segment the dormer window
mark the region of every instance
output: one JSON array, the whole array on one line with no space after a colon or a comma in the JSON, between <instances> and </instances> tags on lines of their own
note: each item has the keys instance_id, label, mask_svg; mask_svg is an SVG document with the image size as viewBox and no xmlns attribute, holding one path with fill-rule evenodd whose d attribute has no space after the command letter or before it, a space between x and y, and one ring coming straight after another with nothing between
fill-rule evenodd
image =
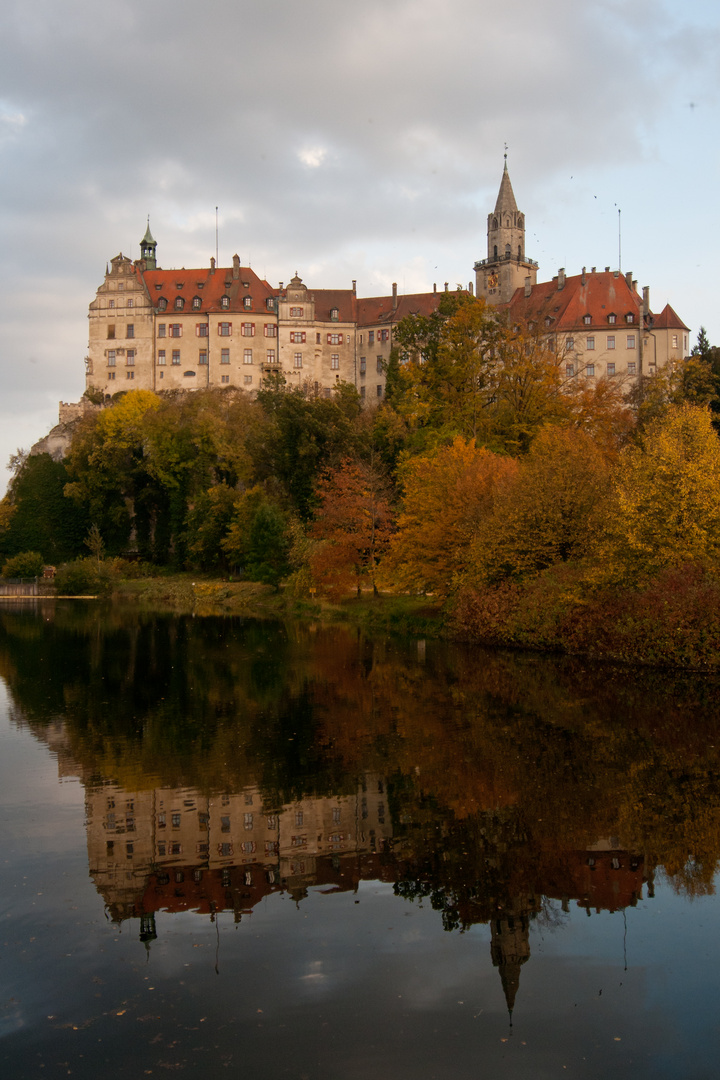
<instances>
[{"instance_id":1,"label":"dormer window","mask_svg":"<svg viewBox=\"0 0 720 1080\"><path fill-rule=\"evenodd\" d=\"M226 309L230 307L230 297L226 295L221 298L221 308Z\"/></svg>"},{"instance_id":2,"label":"dormer window","mask_svg":"<svg viewBox=\"0 0 720 1080\"><path fill-rule=\"evenodd\" d=\"M339 318L339 311L337 308L333 308L330 313L330 317L332 321L337 321Z\"/></svg>"},{"instance_id":3,"label":"dormer window","mask_svg":"<svg viewBox=\"0 0 720 1080\"><path fill-rule=\"evenodd\" d=\"M592 320L591 315L587 314L583 316L583 323L586 325L590 325Z\"/></svg>"},{"instance_id":4,"label":"dormer window","mask_svg":"<svg viewBox=\"0 0 720 1080\"><path fill-rule=\"evenodd\" d=\"M627 323L631 324L635 322L635 317L634 313L630 312L628 313L627 313L625 318Z\"/></svg>"},{"instance_id":5,"label":"dormer window","mask_svg":"<svg viewBox=\"0 0 720 1080\"><path fill-rule=\"evenodd\" d=\"M273 311L275 308L275 302L272 297L268 297L266 301L266 309L269 311Z\"/></svg>"},{"instance_id":6,"label":"dormer window","mask_svg":"<svg viewBox=\"0 0 720 1080\"><path fill-rule=\"evenodd\" d=\"M249 296L245 296L243 300L243 305L245 309L252 309L252 298Z\"/></svg>"},{"instance_id":7,"label":"dormer window","mask_svg":"<svg viewBox=\"0 0 720 1080\"><path fill-rule=\"evenodd\" d=\"M158 301L158 310L165 311L167 307L167 301L164 297L160 297Z\"/></svg>"},{"instance_id":8,"label":"dormer window","mask_svg":"<svg viewBox=\"0 0 720 1080\"><path fill-rule=\"evenodd\" d=\"M156 283L155 286L156 291L161 291L162 289L162 284L160 283Z\"/></svg>"},{"instance_id":9,"label":"dormer window","mask_svg":"<svg viewBox=\"0 0 720 1080\"><path fill-rule=\"evenodd\" d=\"M178 282L180 283L176 283L176 287L178 290L182 290L184 286L184 283Z\"/></svg>"},{"instance_id":10,"label":"dormer window","mask_svg":"<svg viewBox=\"0 0 720 1080\"><path fill-rule=\"evenodd\" d=\"M242 282L243 288L247 289L250 287L250 283L248 281L244 281Z\"/></svg>"},{"instance_id":11,"label":"dormer window","mask_svg":"<svg viewBox=\"0 0 720 1080\"><path fill-rule=\"evenodd\" d=\"M184 306L184 299L181 297L177 297L175 301L174 306L176 310L182 310Z\"/></svg>"},{"instance_id":12,"label":"dormer window","mask_svg":"<svg viewBox=\"0 0 720 1080\"><path fill-rule=\"evenodd\" d=\"M195 296L192 301L192 306L193 310L199 310L201 307L201 297Z\"/></svg>"},{"instance_id":13,"label":"dormer window","mask_svg":"<svg viewBox=\"0 0 720 1080\"><path fill-rule=\"evenodd\" d=\"M545 325L546 327L550 327L552 322L552 320L550 316L545 317Z\"/></svg>"},{"instance_id":14,"label":"dormer window","mask_svg":"<svg viewBox=\"0 0 720 1080\"><path fill-rule=\"evenodd\" d=\"M616 322L616 314L612 313L608 315L608 323L613 324L617 323Z\"/></svg>"}]
</instances>

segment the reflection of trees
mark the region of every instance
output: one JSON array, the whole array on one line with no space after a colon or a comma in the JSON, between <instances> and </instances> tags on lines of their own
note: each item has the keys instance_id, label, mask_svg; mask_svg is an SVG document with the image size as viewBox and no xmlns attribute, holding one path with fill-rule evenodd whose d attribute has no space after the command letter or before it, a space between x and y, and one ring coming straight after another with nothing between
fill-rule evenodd
<instances>
[{"instance_id":1,"label":"reflection of trees","mask_svg":"<svg viewBox=\"0 0 720 1080\"><path fill-rule=\"evenodd\" d=\"M692 893L708 890L720 853L720 745L716 722L717 681L654 672L640 672L433 644L422 659L415 643L374 639L343 627L166 617L62 604L47 608L45 621L17 612L0 615L0 669L26 722L39 732L49 721L63 720L70 750L89 784L111 778L130 791L161 784L229 792L257 782L273 804L311 795L355 790L359 776L370 771L387 777L398 890L437 905L447 926L460 926L508 907L519 894L534 896L542 882L557 882L556 894L576 871L577 852L587 852L599 837L618 837L618 846L644 855L646 868L661 863L675 886Z\"/></svg>"}]
</instances>

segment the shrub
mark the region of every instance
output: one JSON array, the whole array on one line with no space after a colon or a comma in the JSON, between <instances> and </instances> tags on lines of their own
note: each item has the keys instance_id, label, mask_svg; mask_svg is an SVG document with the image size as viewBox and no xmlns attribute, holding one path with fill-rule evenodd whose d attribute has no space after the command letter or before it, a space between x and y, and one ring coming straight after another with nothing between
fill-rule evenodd
<instances>
[{"instance_id":1,"label":"shrub","mask_svg":"<svg viewBox=\"0 0 720 1080\"><path fill-rule=\"evenodd\" d=\"M6 561L2 569L2 577L7 578L34 578L39 576L43 573L44 559L39 552L27 551L13 556Z\"/></svg>"},{"instance_id":2,"label":"shrub","mask_svg":"<svg viewBox=\"0 0 720 1080\"><path fill-rule=\"evenodd\" d=\"M108 568L93 558L81 558L65 564L58 568L55 578L57 595L74 596L103 595L110 591L111 576Z\"/></svg>"}]
</instances>

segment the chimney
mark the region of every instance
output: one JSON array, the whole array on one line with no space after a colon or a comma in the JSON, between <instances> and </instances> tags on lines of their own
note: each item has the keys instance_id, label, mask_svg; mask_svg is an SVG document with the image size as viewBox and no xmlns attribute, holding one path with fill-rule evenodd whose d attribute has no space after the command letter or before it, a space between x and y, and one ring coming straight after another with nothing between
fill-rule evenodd
<instances>
[{"instance_id":1,"label":"chimney","mask_svg":"<svg viewBox=\"0 0 720 1080\"><path fill-rule=\"evenodd\" d=\"M279 292L282 293L284 283L281 280L279 283Z\"/></svg>"},{"instance_id":2,"label":"chimney","mask_svg":"<svg viewBox=\"0 0 720 1080\"><path fill-rule=\"evenodd\" d=\"M628 288L632 288L632 272L628 271L624 275L626 283Z\"/></svg>"},{"instance_id":3,"label":"chimney","mask_svg":"<svg viewBox=\"0 0 720 1080\"><path fill-rule=\"evenodd\" d=\"M581 284L584 286L586 283L586 267L584 266L583 265L581 279Z\"/></svg>"},{"instance_id":4,"label":"chimney","mask_svg":"<svg viewBox=\"0 0 720 1080\"><path fill-rule=\"evenodd\" d=\"M558 285L558 290L562 290L565 285L565 268L560 268L558 272L558 279L557 277Z\"/></svg>"},{"instance_id":5,"label":"chimney","mask_svg":"<svg viewBox=\"0 0 720 1080\"><path fill-rule=\"evenodd\" d=\"M638 280L634 279L632 281L632 287L633 291L637 291L637 281Z\"/></svg>"},{"instance_id":6,"label":"chimney","mask_svg":"<svg viewBox=\"0 0 720 1080\"><path fill-rule=\"evenodd\" d=\"M449 291L449 283L446 281L444 284L444 291L447 292Z\"/></svg>"},{"instance_id":7,"label":"chimney","mask_svg":"<svg viewBox=\"0 0 720 1080\"><path fill-rule=\"evenodd\" d=\"M435 283L433 283L433 294L436 294L437 292L437 284Z\"/></svg>"},{"instance_id":8,"label":"chimney","mask_svg":"<svg viewBox=\"0 0 720 1080\"><path fill-rule=\"evenodd\" d=\"M233 257L233 265L232 276L234 280L239 279L240 263L239 257L236 253Z\"/></svg>"},{"instance_id":9,"label":"chimney","mask_svg":"<svg viewBox=\"0 0 720 1080\"><path fill-rule=\"evenodd\" d=\"M596 272L596 268L594 265L591 269L591 273L595 274L594 273Z\"/></svg>"},{"instance_id":10,"label":"chimney","mask_svg":"<svg viewBox=\"0 0 720 1080\"><path fill-rule=\"evenodd\" d=\"M353 279L352 282L352 290L353 294L356 294L356 279Z\"/></svg>"},{"instance_id":11,"label":"chimney","mask_svg":"<svg viewBox=\"0 0 720 1080\"><path fill-rule=\"evenodd\" d=\"M395 311L398 305L397 288L397 283L392 283L392 310Z\"/></svg>"},{"instance_id":12,"label":"chimney","mask_svg":"<svg viewBox=\"0 0 720 1080\"><path fill-rule=\"evenodd\" d=\"M650 311L650 293L649 286L645 286L642 291L643 303L642 308L644 317L648 315Z\"/></svg>"},{"instance_id":13,"label":"chimney","mask_svg":"<svg viewBox=\"0 0 720 1080\"><path fill-rule=\"evenodd\" d=\"M211 273L215 273L215 258L211 257L210 261L210 265Z\"/></svg>"},{"instance_id":14,"label":"chimney","mask_svg":"<svg viewBox=\"0 0 720 1080\"><path fill-rule=\"evenodd\" d=\"M609 272L610 270L610 266L606 266L605 268L605 272Z\"/></svg>"},{"instance_id":15,"label":"chimney","mask_svg":"<svg viewBox=\"0 0 720 1080\"><path fill-rule=\"evenodd\" d=\"M527 275L525 278L524 293L525 297L529 297L532 291L532 287L531 276Z\"/></svg>"},{"instance_id":16,"label":"chimney","mask_svg":"<svg viewBox=\"0 0 720 1080\"><path fill-rule=\"evenodd\" d=\"M474 290L472 281L471 280L468 284L468 292L472 297L474 294Z\"/></svg>"}]
</instances>

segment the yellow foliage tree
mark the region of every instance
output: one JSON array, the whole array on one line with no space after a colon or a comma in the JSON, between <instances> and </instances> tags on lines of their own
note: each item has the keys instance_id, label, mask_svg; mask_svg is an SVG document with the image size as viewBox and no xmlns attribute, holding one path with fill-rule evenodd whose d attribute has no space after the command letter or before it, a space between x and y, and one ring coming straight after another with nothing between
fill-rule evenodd
<instances>
[{"instance_id":1,"label":"yellow foliage tree","mask_svg":"<svg viewBox=\"0 0 720 1080\"><path fill-rule=\"evenodd\" d=\"M496 492L514 477L517 467L513 460L476 447L474 439L466 440L459 435L449 446L438 447L406 461L400 472L404 495L396 530L382 567L383 583L424 592L431 592L443 598L452 589L454 580L466 567L470 542L481 521L490 514Z\"/></svg>"},{"instance_id":2,"label":"yellow foliage tree","mask_svg":"<svg viewBox=\"0 0 720 1080\"><path fill-rule=\"evenodd\" d=\"M472 544L468 580L485 583L535 573L557 563L584 556L592 549L610 490L609 468L605 457L590 436L581 430L548 426L541 431L534 441L527 457L520 463L515 481L497 494L493 515L484 519Z\"/></svg>"},{"instance_id":3,"label":"yellow foliage tree","mask_svg":"<svg viewBox=\"0 0 720 1080\"><path fill-rule=\"evenodd\" d=\"M673 406L647 430L641 447L628 447L621 456L616 485L613 511L608 518L605 540L606 560L610 575L628 579L654 574L667 567L693 563L720 564L720 445L708 408L687 405Z\"/></svg>"}]
</instances>

